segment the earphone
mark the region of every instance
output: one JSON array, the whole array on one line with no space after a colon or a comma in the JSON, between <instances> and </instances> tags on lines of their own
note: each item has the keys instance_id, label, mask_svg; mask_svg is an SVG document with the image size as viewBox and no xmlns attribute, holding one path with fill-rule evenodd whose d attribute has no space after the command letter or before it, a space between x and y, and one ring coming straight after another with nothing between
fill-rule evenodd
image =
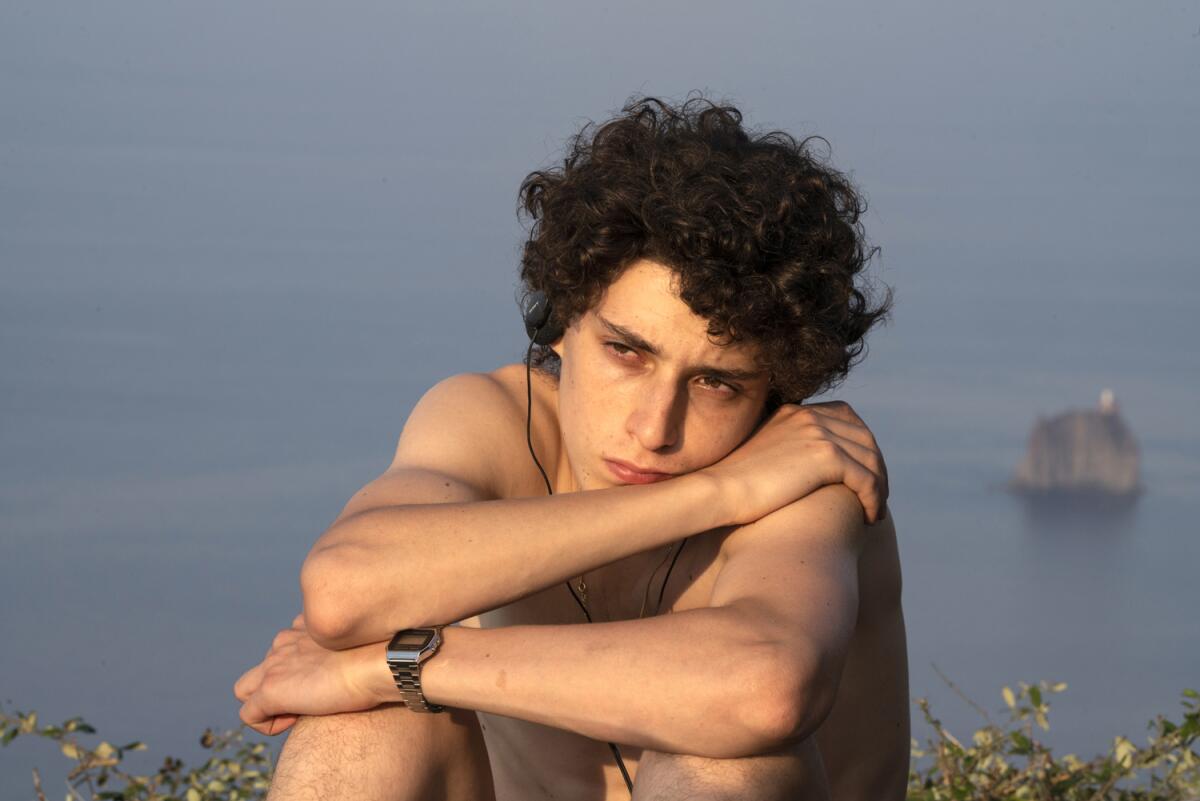
<instances>
[{"instance_id":1,"label":"earphone","mask_svg":"<svg viewBox=\"0 0 1200 801\"><path fill-rule=\"evenodd\" d=\"M525 359L527 371L527 413L526 430L529 452L545 483L548 494L554 495L551 483L534 450L531 435L532 409L531 359L533 345L547 346L559 339L564 332L562 325L552 319L552 309L548 298L540 291L532 291L525 296L521 305L525 329L530 340ZM685 537L675 552L661 586L654 614L658 613L670 574L687 540ZM633 791L633 784L616 743L608 742L631 796ZM593 622L587 609L567 580L566 586L589 622ZM650 584L646 586L648 594ZM657 571L657 566L650 580Z\"/></svg>"}]
</instances>

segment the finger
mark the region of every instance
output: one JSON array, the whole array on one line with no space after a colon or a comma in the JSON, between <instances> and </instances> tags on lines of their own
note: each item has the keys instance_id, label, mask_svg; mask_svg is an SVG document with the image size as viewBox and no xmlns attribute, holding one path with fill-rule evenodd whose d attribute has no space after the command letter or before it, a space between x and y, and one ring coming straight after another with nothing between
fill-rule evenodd
<instances>
[{"instance_id":1,"label":"finger","mask_svg":"<svg viewBox=\"0 0 1200 801\"><path fill-rule=\"evenodd\" d=\"M835 430L843 436L847 436L860 444L873 448L880 454L880 473L886 479L888 475L888 465L883 459L883 451L870 428L849 404L843 401L830 401L821 403L808 403L800 405L799 409L807 409L815 415L820 415L822 424L832 424L829 430ZM848 424L849 428L842 427L842 423ZM887 499L886 492L883 499Z\"/></svg>"},{"instance_id":2,"label":"finger","mask_svg":"<svg viewBox=\"0 0 1200 801\"><path fill-rule=\"evenodd\" d=\"M249 697L243 704L239 711L239 718L247 725L262 733L266 733L264 724L269 717L262 708L257 694Z\"/></svg>"},{"instance_id":3,"label":"finger","mask_svg":"<svg viewBox=\"0 0 1200 801\"><path fill-rule=\"evenodd\" d=\"M853 425L814 411L811 416L814 420L813 424L838 437L839 444L847 440L874 454L871 460L859 459L866 466L882 478L882 497L886 502L889 492L889 478L886 462L876 440L870 430L864 427ZM860 450L855 450L856 455L863 452Z\"/></svg>"},{"instance_id":4,"label":"finger","mask_svg":"<svg viewBox=\"0 0 1200 801\"><path fill-rule=\"evenodd\" d=\"M831 416L849 423L866 427L865 423L850 405L846 401L835 400L833 401L819 402L800 404L800 407Z\"/></svg>"},{"instance_id":5,"label":"finger","mask_svg":"<svg viewBox=\"0 0 1200 801\"><path fill-rule=\"evenodd\" d=\"M886 498L881 476L858 459L871 461L875 459L874 453L852 442L840 440L833 443L840 456L840 471L842 475L841 481L858 495L865 512L867 524L878 522L880 512Z\"/></svg>"},{"instance_id":6,"label":"finger","mask_svg":"<svg viewBox=\"0 0 1200 801\"><path fill-rule=\"evenodd\" d=\"M290 628L288 629L280 630L273 639L272 644L272 649L280 648L302 636L304 632L298 629Z\"/></svg>"},{"instance_id":7,"label":"finger","mask_svg":"<svg viewBox=\"0 0 1200 801\"><path fill-rule=\"evenodd\" d=\"M801 413L807 416L811 422L867 447L879 450L877 443L872 432L864 425L824 411L806 406Z\"/></svg>"},{"instance_id":8,"label":"finger","mask_svg":"<svg viewBox=\"0 0 1200 801\"><path fill-rule=\"evenodd\" d=\"M234 686L234 696L243 701L251 695L257 688L261 681L260 676L262 668L261 664L245 672L237 681Z\"/></svg>"},{"instance_id":9,"label":"finger","mask_svg":"<svg viewBox=\"0 0 1200 801\"><path fill-rule=\"evenodd\" d=\"M880 495L875 475L853 459L847 459L847 468L843 483L856 493L864 509L864 520L869 526L879 522L884 502Z\"/></svg>"},{"instance_id":10,"label":"finger","mask_svg":"<svg viewBox=\"0 0 1200 801\"><path fill-rule=\"evenodd\" d=\"M280 734L295 723L299 718L299 716L293 715L280 715L272 718L267 724L267 729L266 734L272 736Z\"/></svg>"},{"instance_id":11,"label":"finger","mask_svg":"<svg viewBox=\"0 0 1200 801\"><path fill-rule=\"evenodd\" d=\"M881 502L885 502L890 492L886 469L882 459L882 454L872 448L863 446L859 443L836 434L830 433L826 439L838 447L845 456L855 461L865 469L874 479Z\"/></svg>"},{"instance_id":12,"label":"finger","mask_svg":"<svg viewBox=\"0 0 1200 801\"><path fill-rule=\"evenodd\" d=\"M297 716L289 714L275 714L276 710L266 705L261 694L255 693L242 706L239 712L239 717L244 723L260 733L266 735L278 734L294 723ZM281 718L283 722L275 722Z\"/></svg>"}]
</instances>

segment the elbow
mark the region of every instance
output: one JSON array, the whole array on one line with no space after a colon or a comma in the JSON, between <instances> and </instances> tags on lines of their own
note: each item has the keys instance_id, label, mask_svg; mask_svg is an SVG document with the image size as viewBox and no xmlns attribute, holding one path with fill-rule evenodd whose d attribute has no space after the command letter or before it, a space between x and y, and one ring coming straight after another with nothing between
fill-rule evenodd
<instances>
[{"instance_id":1,"label":"elbow","mask_svg":"<svg viewBox=\"0 0 1200 801\"><path fill-rule=\"evenodd\" d=\"M318 645L331 650L346 648L355 628L355 614L349 602L354 593L347 593L348 585L347 578L353 569L348 563L345 546L316 549L308 555L301 568L300 581L305 622L309 635Z\"/></svg>"},{"instance_id":2,"label":"elbow","mask_svg":"<svg viewBox=\"0 0 1200 801\"><path fill-rule=\"evenodd\" d=\"M710 681L720 691L724 719L739 725L721 727L725 735L719 743L709 743L703 752L693 747L689 752L710 758L733 759L760 755L777 750L812 733L828 713L828 708L821 710L807 700L813 684L810 678L814 671L799 668L796 658L782 659L776 647L739 661L744 670L734 675L722 674ZM732 685L742 691L733 694L727 691Z\"/></svg>"},{"instance_id":3,"label":"elbow","mask_svg":"<svg viewBox=\"0 0 1200 801\"><path fill-rule=\"evenodd\" d=\"M765 666L757 684L758 690L756 701L752 708L757 711L757 733L759 752L776 749L811 736L831 713L835 699L840 676L840 665L831 665L832 660L823 660L815 655L798 658L793 654Z\"/></svg>"}]
</instances>

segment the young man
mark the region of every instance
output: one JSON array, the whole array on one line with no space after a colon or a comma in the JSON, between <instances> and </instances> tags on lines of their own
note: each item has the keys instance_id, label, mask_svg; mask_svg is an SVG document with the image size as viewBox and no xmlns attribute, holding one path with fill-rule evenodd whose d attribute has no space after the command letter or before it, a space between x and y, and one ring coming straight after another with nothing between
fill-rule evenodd
<instances>
[{"instance_id":1,"label":"young man","mask_svg":"<svg viewBox=\"0 0 1200 801\"><path fill-rule=\"evenodd\" d=\"M651 98L630 104L588 140L581 131L561 171L532 173L522 187L525 208L536 221L521 263L525 286L549 300L551 338L523 363L446 379L426 393L405 423L391 468L357 493L312 549L301 574L305 610L235 686L243 721L269 735L293 727L276 770L270 798L622 799L632 798L904 798L909 744L906 655L894 526L885 512L886 469L870 431L844 403L797 405L845 375L867 331L889 307L869 308L853 277L865 266L857 197L839 173L820 164L787 134L746 135L737 109L691 100L676 109ZM400 691L385 656L395 633L449 622L437 647Z\"/></svg>"}]
</instances>

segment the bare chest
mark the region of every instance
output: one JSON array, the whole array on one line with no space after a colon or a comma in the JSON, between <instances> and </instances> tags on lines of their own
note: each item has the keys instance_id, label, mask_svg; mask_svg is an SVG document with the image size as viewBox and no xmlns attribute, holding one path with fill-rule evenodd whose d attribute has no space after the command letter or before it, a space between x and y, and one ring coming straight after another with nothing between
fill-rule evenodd
<instances>
[{"instance_id":1,"label":"bare chest","mask_svg":"<svg viewBox=\"0 0 1200 801\"><path fill-rule=\"evenodd\" d=\"M628 798L628 792L609 745L568 731L505 716L477 712L493 769L497 801L563 798L596 800ZM652 616L657 606L661 615L708 606L719 565L717 555L726 530L715 530L690 537L679 552L679 543L635 555L585 574L587 610L594 622L629 620ZM466 621L461 625L488 628L518 625L588 624L585 615L564 582ZM618 743L627 770L633 778L643 749Z\"/></svg>"}]
</instances>

